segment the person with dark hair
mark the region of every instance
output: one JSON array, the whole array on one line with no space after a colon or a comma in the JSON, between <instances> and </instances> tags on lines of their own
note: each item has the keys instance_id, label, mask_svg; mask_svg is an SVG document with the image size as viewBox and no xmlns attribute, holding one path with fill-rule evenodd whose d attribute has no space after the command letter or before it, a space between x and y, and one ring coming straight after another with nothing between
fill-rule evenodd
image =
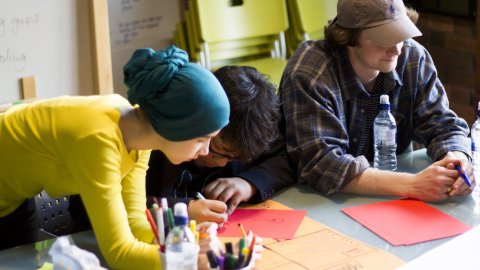
<instances>
[{"instance_id":1,"label":"person with dark hair","mask_svg":"<svg viewBox=\"0 0 480 270\"><path fill-rule=\"evenodd\" d=\"M217 79L208 70L189 62L187 53L172 46L165 50L156 52L151 49L137 49L124 67L125 83L128 88L128 100L118 95L62 97L39 101L26 105L17 105L0 115L0 159L2 164L0 178L0 244L3 248L18 244L13 238L25 232L17 231L26 219L23 210L24 202L44 190L53 198L71 194L79 194L83 201L101 251L109 266L115 269L161 269L158 245L154 243L154 235L146 216L145 176L151 149L158 149L174 164L195 159L199 156L208 154L210 141L229 121L229 103L226 95Z\"/></svg>"},{"instance_id":2,"label":"person with dark hair","mask_svg":"<svg viewBox=\"0 0 480 270\"><path fill-rule=\"evenodd\" d=\"M265 76L252 67L242 66L225 66L215 71L214 75L223 87L230 103L231 111L229 124L216 136L211 141L209 155L199 156L196 160L179 164L173 164L159 151L152 151L147 174L147 195L169 198L169 205L180 200L188 204L189 216L198 221L212 221L220 224L226 221L228 215L242 202L256 203L266 200L281 190L291 185L295 182L293 171L287 159L284 141L279 137L278 127L280 115L278 98L275 93L275 87ZM206 200L194 200L196 192L200 192L205 195Z\"/></svg>"},{"instance_id":3,"label":"person with dark hair","mask_svg":"<svg viewBox=\"0 0 480 270\"><path fill-rule=\"evenodd\" d=\"M282 100L288 153L297 168L299 182L308 185L325 194L340 192L374 195L405 196L427 201L440 201L452 196L459 196L471 193L475 184L470 155L469 129L466 122L449 109L447 96L430 55L426 49L412 38L422 34L414 23L419 15L412 9L406 8L401 0L339 0L337 6L337 16L325 29L325 40L307 41L301 44L289 61L283 75L279 91ZM373 119L378 112L379 96L387 93L391 102L391 111L397 124L397 155L410 149L412 140L427 146L427 154L436 162L417 174L386 171L371 168L369 162L373 161ZM454 165L459 165L473 183L471 188L461 178Z\"/></svg>"}]
</instances>

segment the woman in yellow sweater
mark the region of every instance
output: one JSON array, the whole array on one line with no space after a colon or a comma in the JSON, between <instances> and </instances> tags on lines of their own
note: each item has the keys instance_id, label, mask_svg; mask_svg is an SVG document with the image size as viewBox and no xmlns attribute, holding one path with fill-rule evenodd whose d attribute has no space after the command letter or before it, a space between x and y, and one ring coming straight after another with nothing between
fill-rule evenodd
<instances>
[{"instance_id":1,"label":"woman in yellow sweater","mask_svg":"<svg viewBox=\"0 0 480 270\"><path fill-rule=\"evenodd\" d=\"M29 105L17 105L0 115L0 244L5 248L13 231L22 229L30 217L24 210L28 208L28 200L44 189L50 196L55 197L71 194L79 194L84 203L102 253L111 267L115 269L160 269L160 262L157 245L153 244L154 236L145 215L146 200L145 191L145 174L151 149L160 149L175 164L208 154L209 141L229 122L229 104L224 91L211 73L195 64L189 63L187 53L172 46L163 51L156 52L151 49L138 49L124 67L125 83L128 88L128 101L119 95L79 97L62 97L39 101Z\"/></svg>"}]
</instances>

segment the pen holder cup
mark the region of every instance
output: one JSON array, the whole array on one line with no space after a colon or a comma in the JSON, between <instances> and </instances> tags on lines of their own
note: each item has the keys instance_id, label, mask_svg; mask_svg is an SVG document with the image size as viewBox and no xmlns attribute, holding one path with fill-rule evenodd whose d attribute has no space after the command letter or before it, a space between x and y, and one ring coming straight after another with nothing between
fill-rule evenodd
<instances>
[{"instance_id":1,"label":"pen holder cup","mask_svg":"<svg viewBox=\"0 0 480 270\"><path fill-rule=\"evenodd\" d=\"M166 269L166 253L159 250L161 266L162 266L161 269ZM196 255L197 257L200 250L200 248L197 244L196 246L196 250L195 254L198 254Z\"/></svg>"},{"instance_id":2,"label":"pen holder cup","mask_svg":"<svg viewBox=\"0 0 480 270\"><path fill-rule=\"evenodd\" d=\"M160 252L159 250L160 257L161 269L166 269L166 256L164 252Z\"/></svg>"},{"instance_id":3,"label":"pen holder cup","mask_svg":"<svg viewBox=\"0 0 480 270\"><path fill-rule=\"evenodd\" d=\"M252 259L248 265L242 268L238 269L233 269L236 270L249 270L254 269L254 265L255 265L254 261Z\"/></svg>"}]
</instances>

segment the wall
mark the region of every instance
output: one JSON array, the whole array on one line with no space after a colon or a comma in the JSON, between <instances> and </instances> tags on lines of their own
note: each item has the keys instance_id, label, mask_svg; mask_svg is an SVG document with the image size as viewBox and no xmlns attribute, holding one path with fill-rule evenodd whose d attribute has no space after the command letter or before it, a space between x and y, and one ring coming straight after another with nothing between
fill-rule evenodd
<instances>
[{"instance_id":1,"label":"wall","mask_svg":"<svg viewBox=\"0 0 480 270\"><path fill-rule=\"evenodd\" d=\"M478 60L477 45L476 21L431 13L421 12L418 25L424 36L416 39L426 47L431 54L438 70L439 77L446 89L448 97L450 101L450 108L467 121L471 127L475 119L476 105L480 98L476 96L476 90L477 70L475 65Z\"/></svg>"},{"instance_id":2,"label":"wall","mask_svg":"<svg viewBox=\"0 0 480 270\"><path fill-rule=\"evenodd\" d=\"M126 90L123 84L123 67L137 48L151 47L156 50L163 48L172 43L173 33L180 16L178 0L109 0L110 35L112 55L112 60L113 80L115 92L126 96Z\"/></svg>"},{"instance_id":3,"label":"wall","mask_svg":"<svg viewBox=\"0 0 480 270\"><path fill-rule=\"evenodd\" d=\"M14 1L1 1L0 6L0 103L22 99L21 90L19 80L24 77L35 76L37 96L41 98L47 98L62 95L92 94L94 92L93 77L90 22L89 17L89 2L82 0L69 1L57 0L18 0Z\"/></svg>"}]
</instances>

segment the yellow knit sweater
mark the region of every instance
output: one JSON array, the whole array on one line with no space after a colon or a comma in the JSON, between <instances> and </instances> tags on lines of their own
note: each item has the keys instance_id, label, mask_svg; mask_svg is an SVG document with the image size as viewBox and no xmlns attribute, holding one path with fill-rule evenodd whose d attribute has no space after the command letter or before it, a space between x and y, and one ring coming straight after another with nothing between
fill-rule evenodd
<instances>
[{"instance_id":1,"label":"yellow knit sweater","mask_svg":"<svg viewBox=\"0 0 480 270\"><path fill-rule=\"evenodd\" d=\"M0 116L0 217L7 215L16 209L25 198L33 197L44 189L52 198L72 194L80 194L84 203L102 253L110 266L115 269L160 269L160 262L157 245L147 244L152 242L154 237L145 215L146 202L145 191L145 177L150 151L128 151L125 146L118 125L121 108L131 107L128 101L119 95L108 95L104 96L74 97L62 97L40 101L27 105L16 105Z\"/></svg>"}]
</instances>

